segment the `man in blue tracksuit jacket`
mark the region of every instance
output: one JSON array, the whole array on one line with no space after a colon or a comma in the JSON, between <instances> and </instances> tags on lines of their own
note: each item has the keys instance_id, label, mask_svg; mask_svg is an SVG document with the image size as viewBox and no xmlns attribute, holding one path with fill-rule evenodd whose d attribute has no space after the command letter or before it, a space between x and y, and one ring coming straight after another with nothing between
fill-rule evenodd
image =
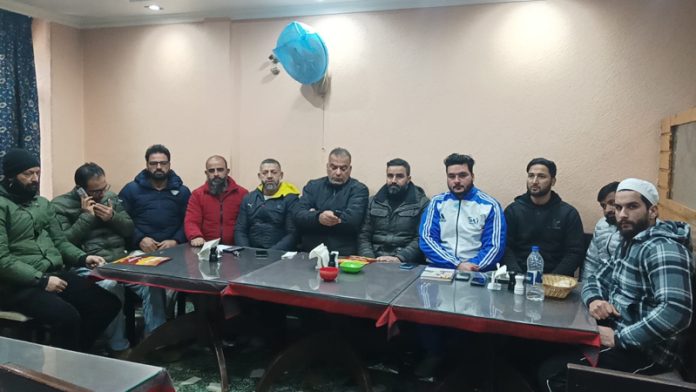
<instances>
[{"instance_id":1,"label":"man in blue tracksuit jacket","mask_svg":"<svg viewBox=\"0 0 696 392\"><path fill-rule=\"evenodd\" d=\"M504 254L506 238L506 223L500 204L492 197L475 187L473 169L474 159L467 155L453 153L444 160L449 191L433 197L421 219L419 244L429 264L438 267L455 269L462 271L486 271L494 269Z\"/></svg>"}]
</instances>

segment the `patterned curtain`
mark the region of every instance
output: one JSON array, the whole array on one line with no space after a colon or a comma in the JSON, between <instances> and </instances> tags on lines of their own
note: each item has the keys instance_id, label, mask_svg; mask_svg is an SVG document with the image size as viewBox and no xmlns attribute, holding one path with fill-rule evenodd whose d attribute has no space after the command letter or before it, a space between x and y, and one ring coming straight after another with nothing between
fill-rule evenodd
<instances>
[{"instance_id":1,"label":"patterned curtain","mask_svg":"<svg viewBox=\"0 0 696 392\"><path fill-rule=\"evenodd\" d=\"M39 119L37 86L32 39L31 18L4 10L0 10L0 162L10 148L19 147L27 149L38 157L40 156ZM1 166L0 167L0 180L2 179Z\"/></svg>"}]
</instances>

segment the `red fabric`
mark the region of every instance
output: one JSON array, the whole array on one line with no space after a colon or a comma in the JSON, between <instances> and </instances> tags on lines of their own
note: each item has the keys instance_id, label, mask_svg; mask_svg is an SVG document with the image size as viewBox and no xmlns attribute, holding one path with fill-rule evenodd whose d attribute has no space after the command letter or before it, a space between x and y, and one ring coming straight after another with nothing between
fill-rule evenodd
<instances>
[{"instance_id":1,"label":"red fabric","mask_svg":"<svg viewBox=\"0 0 696 392\"><path fill-rule=\"evenodd\" d=\"M206 241L221 237L221 244L234 245L234 229L242 200L249 191L236 183L232 178L227 176L228 186L225 192L219 196L214 196L209 193L209 186L207 182L200 187L194 190L189 200L184 223L184 227L187 240L199 237L203 237ZM221 221L222 223L222 234L221 231Z\"/></svg>"},{"instance_id":2,"label":"red fabric","mask_svg":"<svg viewBox=\"0 0 696 392\"><path fill-rule=\"evenodd\" d=\"M339 298L321 297L285 291L276 291L268 289L231 283L223 292L223 295L230 296L241 296L257 300L282 304L298 307L321 310L326 312L346 315L354 317L368 318L377 320L383 313L385 309L384 305L361 303L349 299L345 300Z\"/></svg>"},{"instance_id":3,"label":"red fabric","mask_svg":"<svg viewBox=\"0 0 696 392\"><path fill-rule=\"evenodd\" d=\"M423 310L394 307L390 306L379 319L377 324L378 328L387 324L390 328L399 320L460 329L480 333L492 333L518 337L528 339L533 339L554 342L574 344L581 344L596 347L600 347L600 338L598 332L590 332L519 323L447 313Z\"/></svg>"}]
</instances>

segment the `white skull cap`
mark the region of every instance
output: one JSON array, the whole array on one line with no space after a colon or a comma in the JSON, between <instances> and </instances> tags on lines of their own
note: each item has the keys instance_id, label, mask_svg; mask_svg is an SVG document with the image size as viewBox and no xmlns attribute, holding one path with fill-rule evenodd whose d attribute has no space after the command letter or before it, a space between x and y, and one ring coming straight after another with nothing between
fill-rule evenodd
<instances>
[{"instance_id":1,"label":"white skull cap","mask_svg":"<svg viewBox=\"0 0 696 392\"><path fill-rule=\"evenodd\" d=\"M647 181L639 179L633 178L627 178L620 182L617 189L617 192L624 190L629 190L634 191L639 193L647 199L651 204L656 205L659 201L659 195L657 190L655 186L651 183Z\"/></svg>"}]
</instances>

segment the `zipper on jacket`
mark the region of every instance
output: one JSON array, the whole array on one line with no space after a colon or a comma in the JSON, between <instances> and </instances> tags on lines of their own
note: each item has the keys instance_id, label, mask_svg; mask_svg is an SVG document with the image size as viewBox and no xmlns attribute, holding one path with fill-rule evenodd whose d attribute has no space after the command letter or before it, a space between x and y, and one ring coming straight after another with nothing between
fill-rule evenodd
<instances>
[{"instance_id":1,"label":"zipper on jacket","mask_svg":"<svg viewBox=\"0 0 696 392\"><path fill-rule=\"evenodd\" d=\"M458 238L459 240L458 231L458 222L461 209L461 198L458 202L458 208L457 217L455 223L455 257L458 261Z\"/></svg>"},{"instance_id":2,"label":"zipper on jacket","mask_svg":"<svg viewBox=\"0 0 696 392\"><path fill-rule=\"evenodd\" d=\"M223 204L224 200L222 198L220 201L220 241L223 241Z\"/></svg>"}]
</instances>

